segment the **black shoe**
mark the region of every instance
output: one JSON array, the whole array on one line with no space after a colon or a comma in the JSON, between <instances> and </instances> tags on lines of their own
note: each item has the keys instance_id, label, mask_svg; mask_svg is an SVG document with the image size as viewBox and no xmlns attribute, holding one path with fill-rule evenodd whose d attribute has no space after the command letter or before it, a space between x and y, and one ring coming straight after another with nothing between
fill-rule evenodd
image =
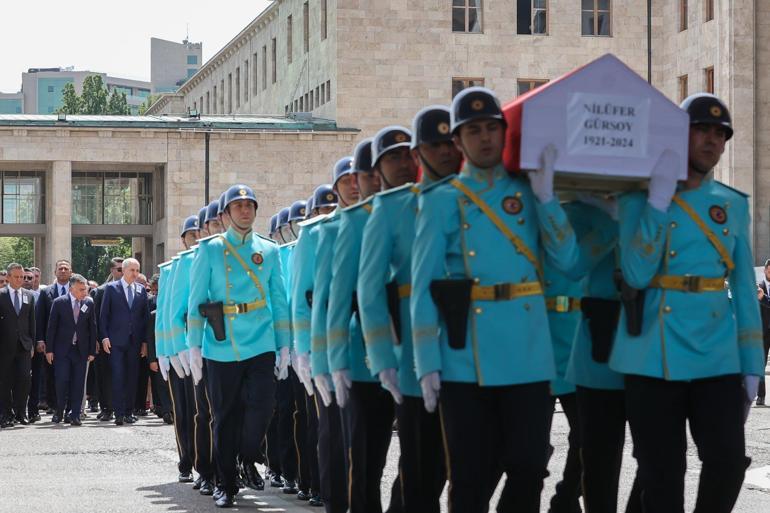
<instances>
[{"instance_id":1,"label":"black shoe","mask_svg":"<svg viewBox=\"0 0 770 513\"><path fill-rule=\"evenodd\" d=\"M180 472L178 478L178 482L181 483L192 483L193 481L193 477L192 472Z\"/></svg>"},{"instance_id":2,"label":"black shoe","mask_svg":"<svg viewBox=\"0 0 770 513\"><path fill-rule=\"evenodd\" d=\"M296 485L296 481L283 478L283 482L282 491L285 494L297 494L298 492Z\"/></svg>"},{"instance_id":3,"label":"black shoe","mask_svg":"<svg viewBox=\"0 0 770 513\"><path fill-rule=\"evenodd\" d=\"M203 478L199 475L195 480L193 483L192 489L195 490L199 490L203 481Z\"/></svg>"},{"instance_id":4,"label":"black shoe","mask_svg":"<svg viewBox=\"0 0 770 513\"><path fill-rule=\"evenodd\" d=\"M35 414L30 414L29 419L29 423L33 423L37 422L41 420L41 415L40 417L39 413L33 413Z\"/></svg>"},{"instance_id":5,"label":"black shoe","mask_svg":"<svg viewBox=\"0 0 770 513\"><path fill-rule=\"evenodd\" d=\"M72 423L71 422L71 418L69 413L66 413L63 418L63 422L66 424Z\"/></svg>"},{"instance_id":6,"label":"black shoe","mask_svg":"<svg viewBox=\"0 0 770 513\"><path fill-rule=\"evenodd\" d=\"M121 426L124 425L124 420L125 420L123 416L116 416L114 421L115 425Z\"/></svg>"},{"instance_id":7,"label":"black shoe","mask_svg":"<svg viewBox=\"0 0 770 513\"><path fill-rule=\"evenodd\" d=\"M6 428L13 427L13 423L10 417L2 417L4 418L0 418L0 428Z\"/></svg>"},{"instance_id":8,"label":"black shoe","mask_svg":"<svg viewBox=\"0 0 770 513\"><path fill-rule=\"evenodd\" d=\"M763 397L758 397L756 401L756 405L759 406L764 406L765 404L765 398Z\"/></svg>"},{"instance_id":9,"label":"black shoe","mask_svg":"<svg viewBox=\"0 0 770 513\"><path fill-rule=\"evenodd\" d=\"M131 415L129 415L125 417L125 422L128 424L134 424L137 420L137 418Z\"/></svg>"},{"instance_id":10,"label":"black shoe","mask_svg":"<svg viewBox=\"0 0 770 513\"><path fill-rule=\"evenodd\" d=\"M282 477L279 475L281 474L273 473L270 479L270 484L271 488L282 488L283 486L283 482Z\"/></svg>"},{"instance_id":11,"label":"black shoe","mask_svg":"<svg viewBox=\"0 0 770 513\"><path fill-rule=\"evenodd\" d=\"M323 507L324 505L323 501L322 500L319 495L313 495L309 500L309 505L313 507Z\"/></svg>"},{"instance_id":12,"label":"black shoe","mask_svg":"<svg viewBox=\"0 0 770 513\"><path fill-rule=\"evenodd\" d=\"M48 407L45 412L47 415L51 415L55 413L55 410L53 408L49 407Z\"/></svg>"},{"instance_id":13,"label":"black shoe","mask_svg":"<svg viewBox=\"0 0 770 513\"><path fill-rule=\"evenodd\" d=\"M260 491L264 490L265 483L256 468L255 463L243 463L243 473L244 485L248 488L255 490Z\"/></svg>"},{"instance_id":14,"label":"black shoe","mask_svg":"<svg viewBox=\"0 0 770 513\"><path fill-rule=\"evenodd\" d=\"M17 416L16 419L16 423L18 424L25 425L29 425L29 421L26 416Z\"/></svg>"},{"instance_id":15,"label":"black shoe","mask_svg":"<svg viewBox=\"0 0 770 513\"><path fill-rule=\"evenodd\" d=\"M201 495L208 496L212 496L214 492L214 484L209 480L203 480L201 483L199 492Z\"/></svg>"},{"instance_id":16,"label":"black shoe","mask_svg":"<svg viewBox=\"0 0 770 513\"><path fill-rule=\"evenodd\" d=\"M62 421L62 416L63 416L61 412L56 412L52 417L52 419L51 419L53 423L58 424Z\"/></svg>"},{"instance_id":17,"label":"black shoe","mask_svg":"<svg viewBox=\"0 0 770 513\"><path fill-rule=\"evenodd\" d=\"M163 414L162 419L163 417L163 422L170 425L174 423L172 414L170 412L166 412L168 413Z\"/></svg>"},{"instance_id":18,"label":"black shoe","mask_svg":"<svg viewBox=\"0 0 770 513\"><path fill-rule=\"evenodd\" d=\"M297 494L297 499L303 501L307 501L310 499L310 495L308 491L299 490Z\"/></svg>"},{"instance_id":19,"label":"black shoe","mask_svg":"<svg viewBox=\"0 0 770 513\"><path fill-rule=\"evenodd\" d=\"M231 508L234 504L234 499L235 495L225 492L218 498L215 502L216 507L221 508Z\"/></svg>"},{"instance_id":20,"label":"black shoe","mask_svg":"<svg viewBox=\"0 0 770 513\"><path fill-rule=\"evenodd\" d=\"M78 418L77 417L71 419L71 425L74 426L82 426L82 421Z\"/></svg>"},{"instance_id":21,"label":"black shoe","mask_svg":"<svg viewBox=\"0 0 770 513\"><path fill-rule=\"evenodd\" d=\"M91 404L89 408L89 410L91 413L95 413L99 412L99 409L97 405L95 404Z\"/></svg>"},{"instance_id":22,"label":"black shoe","mask_svg":"<svg viewBox=\"0 0 770 513\"><path fill-rule=\"evenodd\" d=\"M224 493L224 490L217 485L217 486L214 487L214 491L213 492L212 497L215 501L219 499Z\"/></svg>"},{"instance_id":23,"label":"black shoe","mask_svg":"<svg viewBox=\"0 0 770 513\"><path fill-rule=\"evenodd\" d=\"M105 411L99 419L99 420L103 422L107 422L112 420L115 418L112 411Z\"/></svg>"},{"instance_id":24,"label":"black shoe","mask_svg":"<svg viewBox=\"0 0 770 513\"><path fill-rule=\"evenodd\" d=\"M145 409L138 409L134 410L134 415L137 416L143 417L148 415L148 411Z\"/></svg>"}]
</instances>

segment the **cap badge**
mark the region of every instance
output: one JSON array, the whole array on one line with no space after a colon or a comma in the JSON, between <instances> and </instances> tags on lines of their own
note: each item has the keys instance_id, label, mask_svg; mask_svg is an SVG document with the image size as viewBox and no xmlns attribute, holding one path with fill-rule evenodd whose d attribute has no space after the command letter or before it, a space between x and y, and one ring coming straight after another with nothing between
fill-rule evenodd
<instances>
[{"instance_id":1,"label":"cap badge","mask_svg":"<svg viewBox=\"0 0 770 513\"><path fill-rule=\"evenodd\" d=\"M333 193L330 192L325 195L325 200L329 202L333 202L335 199L335 197Z\"/></svg>"},{"instance_id":2,"label":"cap badge","mask_svg":"<svg viewBox=\"0 0 770 513\"><path fill-rule=\"evenodd\" d=\"M241 188L238 193L241 196L245 196L247 195L247 191L245 189Z\"/></svg>"},{"instance_id":3,"label":"cap badge","mask_svg":"<svg viewBox=\"0 0 770 513\"><path fill-rule=\"evenodd\" d=\"M472 101L470 105L472 110L477 111L481 111L485 106L485 105L484 101L480 99L475 99L477 100Z\"/></svg>"},{"instance_id":4,"label":"cap badge","mask_svg":"<svg viewBox=\"0 0 770 513\"><path fill-rule=\"evenodd\" d=\"M305 216L306 214L306 210L304 207L300 209L299 214L301 216Z\"/></svg>"},{"instance_id":5,"label":"cap badge","mask_svg":"<svg viewBox=\"0 0 770 513\"><path fill-rule=\"evenodd\" d=\"M402 143L408 140L406 134L402 133L398 133L394 136L394 141L395 139L396 143Z\"/></svg>"},{"instance_id":6,"label":"cap badge","mask_svg":"<svg viewBox=\"0 0 770 513\"><path fill-rule=\"evenodd\" d=\"M718 118L722 116L722 110L719 106L715 105L710 108L710 112L713 117Z\"/></svg>"},{"instance_id":7,"label":"cap badge","mask_svg":"<svg viewBox=\"0 0 770 513\"><path fill-rule=\"evenodd\" d=\"M445 135L449 133L450 129L449 125L445 122L442 122L438 124L437 129L438 133L442 135Z\"/></svg>"}]
</instances>

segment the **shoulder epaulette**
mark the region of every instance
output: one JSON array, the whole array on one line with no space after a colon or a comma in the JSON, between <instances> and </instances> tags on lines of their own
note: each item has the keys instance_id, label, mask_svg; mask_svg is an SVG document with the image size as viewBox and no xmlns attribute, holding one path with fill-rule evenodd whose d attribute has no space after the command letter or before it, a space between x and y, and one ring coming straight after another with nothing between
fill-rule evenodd
<instances>
[{"instance_id":1,"label":"shoulder epaulette","mask_svg":"<svg viewBox=\"0 0 770 513\"><path fill-rule=\"evenodd\" d=\"M213 234L215 235L210 235L206 237L197 240L198 245L199 245L205 242L208 242L215 238L219 237L220 234Z\"/></svg>"},{"instance_id":2,"label":"shoulder epaulette","mask_svg":"<svg viewBox=\"0 0 770 513\"><path fill-rule=\"evenodd\" d=\"M172 256L172 262L178 261L180 259L180 255L179 254Z\"/></svg>"},{"instance_id":3,"label":"shoulder epaulette","mask_svg":"<svg viewBox=\"0 0 770 513\"><path fill-rule=\"evenodd\" d=\"M401 186L392 188L378 193L374 196L381 197L391 195L395 193L407 191L411 190L412 188L416 188L416 184L410 182Z\"/></svg>"},{"instance_id":4,"label":"shoulder epaulette","mask_svg":"<svg viewBox=\"0 0 770 513\"><path fill-rule=\"evenodd\" d=\"M421 194L425 194L427 192L435 189L439 186L447 183L456 177L457 175L453 174L439 180L432 182L428 184L425 184L421 191Z\"/></svg>"},{"instance_id":5,"label":"shoulder epaulette","mask_svg":"<svg viewBox=\"0 0 770 513\"><path fill-rule=\"evenodd\" d=\"M276 241L257 232L253 232L255 236L265 241L275 245L279 245L278 244Z\"/></svg>"},{"instance_id":6,"label":"shoulder epaulette","mask_svg":"<svg viewBox=\"0 0 770 513\"><path fill-rule=\"evenodd\" d=\"M716 180L714 180L715 184L717 184L728 190L738 194L743 197L747 199L750 195L744 192L734 188L720 181Z\"/></svg>"},{"instance_id":7,"label":"shoulder epaulette","mask_svg":"<svg viewBox=\"0 0 770 513\"><path fill-rule=\"evenodd\" d=\"M190 248L190 249L183 251L178 254L180 257L183 256L196 252L194 248Z\"/></svg>"},{"instance_id":8,"label":"shoulder epaulette","mask_svg":"<svg viewBox=\"0 0 770 513\"><path fill-rule=\"evenodd\" d=\"M368 198L353 205L341 209L342 212L349 212L363 207L368 204L372 201L374 196L369 196Z\"/></svg>"},{"instance_id":9,"label":"shoulder epaulette","mask_svg":"<svg viewBox=\"0 0 770 513\"><path fill-rule=\"evenodd\" d=\"M310 219L303 221L302 221L297 224L301 227L309 226L319 222L326 218L330 216L330 214L321 214Z\"/></svg>"},{"instance_id":10,"label":"shoulder epaulette","mask_svg":"<svg viewBox=\"0 0 770 513\"><path fill-rule=\"evenodd\" d=\"M297 240L296 240L280 245L279 244L279 248L285 248L294 246L297 244Z\"/></svg>"},{"instance_id":11,"label":"shoulder epaulette","mask_svg":"<svg viewBox=\"0 0 770 513\"><path fill-rule=\"evenodd\" d=\"M158 265L158 268L161 268L166 267L172 264L172 261L170 260L168 260Z\"/></svg>"}]
</instances>

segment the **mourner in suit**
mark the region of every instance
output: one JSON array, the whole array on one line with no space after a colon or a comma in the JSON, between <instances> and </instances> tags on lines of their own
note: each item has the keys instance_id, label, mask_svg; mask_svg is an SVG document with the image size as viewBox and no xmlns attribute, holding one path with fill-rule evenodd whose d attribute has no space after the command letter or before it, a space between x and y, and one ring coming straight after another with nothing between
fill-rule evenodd
<instances>
[{"instance_id":1,"label":"mourner in suit","mask_svg":"<svg viewBox=\"0 0 770 513\"><path fill-rule=\"evenodd\" d=\"M141 355L147 355L146 326L149 316L146 289L135 282L140 266L136 259L130 258L123 261L123 279L108 284L105 288L100 309L99 332L103 350L109 355L109 365L112 372L112 397L116 424L121 425L125 422L132 424L137 420L132 414L137 386L138 368Z\"/></svg>"},{"instance_id":2,"label":"mourner in suit","mask_svg":"<svg viewBox=\"0 0 770 513\"><path fill-rule=\"evenodd\" d=\"M12 427L15 421L23 425L27 425L26 406L31 380L31 358L33 350L33 341L35 334L35 302L32 292L22 288L24 272L23 267L17 263L13 263L8 266L8 286L0 290L0 400L3 410L0 414L0 427Z\"/></svg>"},{"instance_id":3,"label":"mourner in suit","mask_svg":"<svg viewBox=\"0 0 770 513\"><path fill-rule=\"evenodd\" d=\"M758 297L760 305L760 310L762 323L762 327L765 361L766 361L768 352L770 349L770 260L766 260L764 267L765 278L758 284ZM759 383L758 394L756 404L761 406L765 404L766 389L764 376L762 376Z\"/></svg>"},{"instance_id":4,"label":"mourner in suit","mask_svg":"<svg viewBox=\"0 0 770 513\"><path fill-rule=\"evenodd\" d=\"M80 426L81 401L84 391L87 364L95 358L97 334L95 311L93 300L87 295L87 280L79 274L73 274L69 281L69 294L59 296L53 302L49 317L47 332L46 360L54 366L57 403L55 413L52 419L53 423L59 423L62 419L65 407L69 401L70 409L69 414L72 426Z\"/></svg>"}]
</instances>

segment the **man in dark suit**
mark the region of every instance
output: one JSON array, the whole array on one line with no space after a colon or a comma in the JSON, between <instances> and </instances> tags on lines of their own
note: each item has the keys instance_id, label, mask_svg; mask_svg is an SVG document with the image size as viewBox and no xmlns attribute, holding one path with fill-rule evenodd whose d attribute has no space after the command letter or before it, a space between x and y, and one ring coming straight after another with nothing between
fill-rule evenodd
<instances>
[{"instance_id":1,"label":"man in dark suit","mask_svg":"<svg viewBox=\"0 0 770 513\"><path fill-rule=\"evenodd\" d=\"M87 363L93 360L96 350L97 333L95 311L93 300L87 296L87 280L79 274L73 274L69 281L69 294L60 296L54 300L50 313L46 340L47 340L46 358L48 363L54 365L55 371L57 406L52 421L57 424L62 420L65 407L69 401L70 408L69 415L72 426L80 426L81 403L84 391Z\"/></svg>"},{"instance_id":2,"label":"man in dark suit","mask_svg":"<svg viewBox=\"0 0 770 513\"><path fill-rule=\"evenodd\" d=\"M763 333L765 361L770 347L770 260L766 260L764 267L765 278L758 285L758 297L760 305ZM765 404L766 388L764 376L761 376L756 403L759 407Z\"/></svg>"},{"instance_id":3,"label":"man in dark suit","mask_svg":"<svg viewBox=\"0 0 770 513\"><path fill-rule=\"evenodd\" d=\"M23 267L17 263L13 263L8 266L8 286L0 290L0 403L5 409L0 415L0 428L10 427L14 425L14 418L10 411L12 406L15 413L15 420L22 425L29 424L26 414L26 408L30 385L31 363L35 333L35 303L33 293L22 288L24 273Z\"/></svg>"},{"instance_id":4,"label":"man in dark suit","mask_svg":"<svg viewBox=\"0 0 770 513\"><path fill-rule=\"evenodd\" d=\"M36 303L36 353L33 358L32 367L32 381L29 400L27 404L30 422L35 422L40 420L38 408L39 400L43 386L45 385L46 402L51 409L55 407L57 403L54 371L54 367L46 362L46 339L49 316L52 304L55 299L68 293L69 289L69 281L72 274L72 268L69 261L63 259L56 262L55 274L56 281L42 290Z\"/></svg>"},{"instance_id":5,"label":"man in dark suit","mask_svg":"<svg viewBox=\"0 0 770 513\"><path fill-rule=\"evenodd\" d=\"M105 287L100 310L98 327L103 350L109 355L109 362L112 373L112 397L116 425L133 424L137 420L132 413L136 392L140 357L147 355L146 327L149 317L146 289L135 282L141 268L137 259L129 258L123 261L123 277L118 281L112 282Z\"/></svg>"},{"instance_id":6,"label":"man in dark suit","mask_svg":"<svg viewBox=\"0 0 770 513\"><path fill-rule=\"evenodd\" d=\"M161 371L157 356L155 334L155 323L157 304L157 288L159 277L156 273L151 279L149 283L150 288L155 288L155 293L150 292L148 295L148 309L150 313L146 337L148 345L148 354L147 359L149 363L151 387L155 413L158 417L162 417L164 422L168 424L173 424L172 408L169 390L164 377L161 376Z\"/></svg>"},{"instance_id":7,"label":"man in dark suit","mask_svg":"<svg viewBox=\"0 0 770 513\"><path fill-rule=\"evenodd\" d=\"M109 355L103 351L98 351L96 362L96 387L98 390L97 394L99 398L100 412L97 417L100 421L107 422L113 419L112 394L112 374L109 363ZM91 295L94 300L96 310L97 328L101 334L99 323L102 299L107 285L112 282L119 281L123 275L123 270L122 266L123 258L117 257L111 259L110 266L110 274L109 281L103 284L92 291Z\"/></svg>"}]
</instances>

